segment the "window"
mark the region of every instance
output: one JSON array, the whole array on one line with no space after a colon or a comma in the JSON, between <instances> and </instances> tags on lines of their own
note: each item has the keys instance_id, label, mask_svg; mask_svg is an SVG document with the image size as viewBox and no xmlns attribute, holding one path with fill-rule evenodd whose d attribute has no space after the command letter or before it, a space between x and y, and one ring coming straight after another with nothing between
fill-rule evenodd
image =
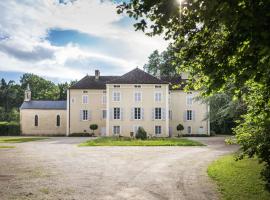
<instances>
[{"instance_id":1,"label":"window","mask_svg":"<svg viewBox=\"0 0 270 200\"><path fill-rule=\"evenodd\" d=\"M155 88L161 88L161 85L155 85Z\"/></svg>"},{"instance_id":2,"label":"window","mask_svg":"<svg viewBox=\"0 0 270 200\"><path fill-rule=\"evenodd\" d=\"M120 119L120 108L119 107L115 107L114 110L114 114L113 112L114 116L113 114L114 118L115 119Z\"/></svg>"},{"instance_id":3,"label":"window","mask_svg":"<svg viewBox=\"0 0 270 200\"><path fill-rule=\"evenodd\" d=\"M135 108L134 109L134 119L138 119L137 120L141 119L141 108L137 107Z\"/></svg>"},{"instance_id":4,"label":"window","mask_svg":"<svg viewBox=\"0 0 270 200\"><path fill-rule=\"evenodd\" d=\"M102 118L105 119L106 119L107 114L106 110L102 110Z\"/></svg>"},{"instance_id":5,"label":"window","mask_svg":"<svg viewBox=\"0 0 270 200\"><path fill-rule=\"evenodd\" d=\"M88 110L83 110L82 115L83 113L82 118L82 120L85 121L89 120L88 119Z\"/></svg>"},{"instance_id":6,"label":"window","mask_svg":"<svg viewBox=\"0 0 270 200\"><path fill-rule=\"evenodd\" d=\"M88 91L83 91L83 93L88 93Z\"/></svg>"},{"instance_id":7,"label":"window","mask_svg":"<svg viewBox=\"0 0 270 200\"><path fill-rule=\"evenodd\" d=\"M141 88L141 85L134 85L135 88Z\"/></svg>"},{"instance_id":8,"label":"window","mask_svg":"<svg viewBox=\"0 0 270 200\"><path fill-rule=\"evenodd\" d=\"M162 116L161 112L161 108L155 108L155 119L161 119L161 114Z\"/></svg>"},{"instance_id":9,"label":"window","mask_svg":"<svg viewBox=\"0 0 270 200\"><path fill-rule=\"evenodd\" d=\"M106 99L107 99L105 94L104 96L103 94L102 99L102 104L106 104Z\"/></svg>"},{"instance_id":10,"label":"window","mask_svg":"<svg viewBox=\"0 0 270 200\"><path fill-rule=\"evenodd\" d=\"M191 134L192 133L192 129L191 126L188 126L187 129L188 134Z\"/></svg>"},{"instance_id":11,"label":"window","mask_svg":"<svg viewBox=\"0 0 270 200\"><path fill-rule=\"evenodd\" d=\"M113 134L120 134L120 126L113 126Z\"/></svg>"},{"instance_id":12,"label":"window","mask_svg":"<svg viewBox=\"0 0 270 200\"><path fill-rule=\"evenodd\" d=\"M193 97L189 95L187 97L187 102L186 100L187 104L188 105L192 105L193 101Z\"/></svg>"},{"instance_id":13,"label":"window","mask_svg":"<svg viewBox=\"0 0 270 200\"><path fill-rule=\"evenodd\" d=\"M120 88L120 85L114 85L114 88Z\"/></svg>"},{"instance_id":14,"label":"window","mask_svg":"<svg viewBox=\"0 0 270 200\"><path fill-rule=\"evenodd\" d=\"M161 102L162 95L161 92L155 92L155 101L157 102Z\"/></svg>"},{"instance_id":15,"label":"window","mask_svg":"<svg viewBox=\"0 0 270 200\"><path fill-rule=\"evenodd\" d=\"M56 126L59 127L60 127L60 115L57 115L56 120Z\"/></svg>"},{"instance_id":16,"label":"window","mask_svg":"<svg viewBox=\"0 0 270 200\"><path fill-rule=\"evenodd\" d=\"M83 105L84 104L88 104L88 96L87 95L83 95L82 98Z\"/></svg>"},{"instance_id":17,"label":"window","mask_svg":"<svg viewBox=\"0 0 270 200\"><path fill-rule=\"evenodd\" d=\"M157 135L161 134L161 126L155 126L155 134Z\"/></svg>"},{"instance_id":18,"label":"window","mask_svg":"<svg viewBox=\"0 0 270 200\"><path fill-rule=\"evenodd\" d=\"M134 94L135 102L141 102L142 98L141 99L141 95L142 97L141 92L135 92Z\"/></svg>"},{"instance_id":19,"label":"window","mask_svg":"<svg viewBox=\"0 0 270 200\"><path fill-rule=\"evenodd\" d=\"M192 120L192 110L187 110L187 120Z\"/></svg>"},{"instance_id":20,"label":"window","mask_svg":"<svg viewBox=\"0 0 270 200\"><path fill-rule=\"evenodd\" d=\"M34 124L37 128L38 124L38 115L35 115L34 122Z\"/></svg>"},{"instance_id":21,"label":"window","mask_svg":"<svg viewBox=\"0 0 270 200\"><path fill-rule=\"evenodd\" d=\"M120 101L120 92L113 92L113 101Z\"/></svg>"},{"instance_id":22,"label":"window","mask_svg":"<svg viewBox=\"0 0 270 200\"><path fill-rule=\"evenodd\" d=\"M71 99L71 103L74 104L75 102L75 98L73 96Z\"/></svg>"}]
</instances>

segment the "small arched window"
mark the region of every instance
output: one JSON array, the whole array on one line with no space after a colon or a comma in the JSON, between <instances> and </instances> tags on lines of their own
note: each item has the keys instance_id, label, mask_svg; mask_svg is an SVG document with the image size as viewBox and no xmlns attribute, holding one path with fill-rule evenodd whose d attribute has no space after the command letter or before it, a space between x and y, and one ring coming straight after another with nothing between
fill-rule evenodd
<instances>
[{"instance_id":1,"label":"small arched window","mask_svg":"<svg viewBox=\"0 0 270 200\"><path fill-rule=\"evenodd\" d=\"M38 115L35 115L34 124L37 128L38 125Z\"/></svg>"},{"instance_id":2,"label":"small arched window","mask_svg":"<svg viewBox=\"0 0 270 200\"><path fill-rule=\"evenodd\" d=\"M60 115L57 115L56 120L56 126L59 127L60 125Z\"/></svg>"}]
</instances>

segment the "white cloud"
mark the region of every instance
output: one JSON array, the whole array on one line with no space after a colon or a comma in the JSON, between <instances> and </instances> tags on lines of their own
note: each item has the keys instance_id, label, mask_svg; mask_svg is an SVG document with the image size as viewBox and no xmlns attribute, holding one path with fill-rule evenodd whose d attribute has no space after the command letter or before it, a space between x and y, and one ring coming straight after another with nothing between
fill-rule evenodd
<instances>
[{"instance_id":1,"label":"white cloud","mask_svg":"<svg viewBox=\"0 0 270 200\"><path fill-rule=\"evenodd\" d=\"M87 72L88 64L93 60L102 62L111 63L112 66L117 67L120 74L129 70L137 66L141 66L146 62L149 55L154 49L164 50L167 44L161 37L151 38L146 36L140 32L135 32L133 28L115 25L124 16L116 14L116 5L108 1L101 3L100 0L77 0L72 3L60 4L55 0L45 1L47 0L33 1L10 0L8 1L0 1L0 8L1 12L0 17L0 71L9 71L30 72L45 76L74 79L74 75L78 78ZM63 47L58 47L51 44L46 39L49 30L55 28L73 30L81 32L107 40L114 41L105 47L112 51L100 52L93 47L83 48L74 44L69 44ZM111 69L108 69L107 73L108 75ZM76 64L81 63L78 67Z\"/></svg>"}]
</instances>

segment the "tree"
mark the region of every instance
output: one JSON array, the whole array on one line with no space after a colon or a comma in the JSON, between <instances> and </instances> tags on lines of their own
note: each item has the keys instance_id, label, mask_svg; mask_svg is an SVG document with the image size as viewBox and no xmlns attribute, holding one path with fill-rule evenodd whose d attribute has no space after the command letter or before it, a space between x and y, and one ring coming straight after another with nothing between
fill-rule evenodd
<instances>
[{"instance_id":1,"label":"tree","mask_svg":"<svg viewBox=\"0 0 270 200\"><path fill-rule=\"evenodd\" d=\"M270 106L270 33L268 30L270 26L270 17L269 13L270 1L266 0L255 1L251 0L220 1L214 0L203 1L187 0L183 1L167 0L160 0L156 1L148 0L135 0L126 2L118 6L118 13L126 12L131 17L139 21L134 25L136 30L142 30L148 35L164 34L166 39L171 39L174 46L179 47L175 61L177 68L181 71L188 71L191 76L188 86L203 90L202 94L206 96L220 92L225 91L228 83L232 83L235 87L233 91L234 98L241 99L247 107L247 111L238 122L235 132L242 150L240 158L247 154L250 157L257 155L259 161L265 163L264 177L267 182L267 187L270 191L270 140L269 136ZM249 88L244 91L243 88Z\"/></svg>"},{"instance_id":2,"label":"tree","mask_svg":"<svg viewBox=\"0 0 270 200\"><path fill-rule=\"evenodd\" d=\"M182 124L178 124L176 128L177 131L179 131L178 138L181 134L181 130L182 132L184 130L184 126Z\"/></svg>"},{"instance_id":3,"label":"tree","mask_svg":"<svg viewBox=\"0 0 270 200\"><path fill-rule=\"evenodd\" d=\"M89 128L91 128L89 129L93 131L92 135L93 134L94 136L94 131L98 129L98 125L96 124L91 124Z\"/></svg>"}]
</instances>

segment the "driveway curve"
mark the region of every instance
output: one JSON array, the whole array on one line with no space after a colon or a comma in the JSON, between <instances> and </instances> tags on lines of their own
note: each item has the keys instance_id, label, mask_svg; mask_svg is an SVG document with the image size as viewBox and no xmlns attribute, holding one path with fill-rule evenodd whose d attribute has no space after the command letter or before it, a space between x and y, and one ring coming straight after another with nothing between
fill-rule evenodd
<instances>
[{"instance_id":1,"label":"driveway curve","mask_svg":"<svg viewBox=\"0 0 270 200\"><path fill-rule=\"evenodd\" d=\"M198 138L190 138L208 144L204 147L78 147L77 144L88 138L78 138L56 137L46 140L17 144L15 149L0 149L0 199L33 199L37 200L41 199L86 200L90 199L113 200L135 199L142 200L214 200L219 198L216 188L213 182L208 178L206 170L209 163L222 155L236 151L238 147L224 144L224 137Z\"/></svg>"}]
</instances>

